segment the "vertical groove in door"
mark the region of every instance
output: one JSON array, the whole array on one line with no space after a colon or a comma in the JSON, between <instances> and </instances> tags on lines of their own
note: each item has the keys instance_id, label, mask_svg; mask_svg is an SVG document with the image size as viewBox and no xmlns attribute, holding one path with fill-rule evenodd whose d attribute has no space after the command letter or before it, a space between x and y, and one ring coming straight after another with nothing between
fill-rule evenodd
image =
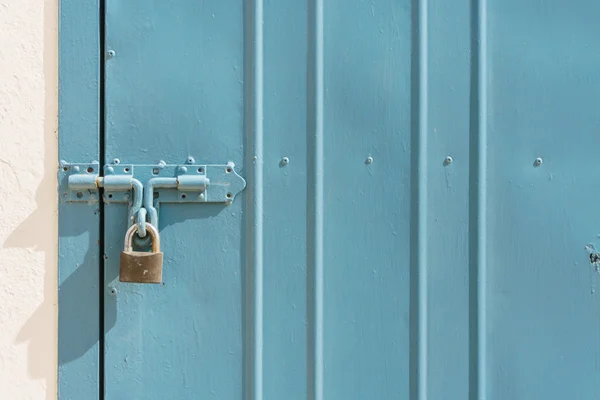
<instances>
[{"instance_id":1,"label":"vertical groove in door","mask_svg":"<svg viewBox=\"0 0 600 400\"><path fill-rule=\"evenodd\" d=\"M105 281L105 236L104 203L99 195L99 208L100 212L99 227L99 235L100 241L99 250L100 254L98 275L99 283L99 369L98 373L99 399L104 399L106 386L105 379L105 315L104 311ZM105 82L106 84L105 62L106 0L99 0L99 49L100 53L99 106L99 157L100 165L105 164ZM103 174L103 168L102 167L98 173Z\"/></svg>"},{"instance_id":2,"label":"vertical groove in door","mask_svg":"<svg viewBox=\"0 0 600 400\"><path fill-rule=\"evenodd\" d=\"M263 0L256 0L246 3L244 11L246 28L245 37L246 105L245 103L248 164L248 216L246 254L246 317L247 345L245 353L245 381L243 397L252 400L262 400L263 396L263 236L263 168L264 161L263 146Z\"/></svg>"},{"instance_id":3,"label":"vertical groove in door","mask_svg":"<svg viewBox=\"0 0 600 400\"><path fill-rule=\"evenodd\" d=\"M471 116L470 139L470 217L469 262L470 276L470 400L485 400L487 395L486 380L486 366L487 362L486 351L486 289L487 285L486 274L486 220L487 212L486 205L487 187L486 182L487 150L487 47L486 0L472 0L471 29L471 45L472 49L471 68Z\"/></svg>"},{"instance_id":4,"label":"vertical groove in door","mask_svg":"<svg viewBox=\"0 0 600 400\"><path fill-rule=\"evenodd\" d=\"M427 182L428 80L428 30L427 0L413 0L412 5L413 38L412 79L411 152L411 253L410 257L411 271L411 290L410 301L411 305L410 358L410 398L414 400L427 400L427 361L428 353L427 330Z\"/></svg>"},{"instance_id":5,"label":"vertical groove in door","mask_svg":"<svg viewBox=\"0 0 600 400\"><path fill-rule=\"evenodd\" d=\"M254 261L255 279L254 302L255 306L254 319L254 400L263 400L263 394L263 273L263 165L264 161L263 148L263 0L255 0L255 22L254 26L255 34L254 38L255 46L254 83L255 88L254 95L254 106L255 110L254 125L254 139L253 148L256 161L252 175L254 191L253 202L254 247Z\"/></svg>"},{"instance_id":6,"label":"vertical groove in door","mask_svg":"<svg viewBox=\"0 0 600 400\"><path fill-rule=\"evenodd\" d=\"M323 143L324 107L323 22L323 0L309 0L308 7L307 107L307 168L308 172L307 189L307 307L308 318L307 333L308 342L307 351L307 373L308 399L313 400L323 400L323 373L323 290L323 247L324 211L323 199L324 171L324 147Z\"/></svg>"}]
</instances>

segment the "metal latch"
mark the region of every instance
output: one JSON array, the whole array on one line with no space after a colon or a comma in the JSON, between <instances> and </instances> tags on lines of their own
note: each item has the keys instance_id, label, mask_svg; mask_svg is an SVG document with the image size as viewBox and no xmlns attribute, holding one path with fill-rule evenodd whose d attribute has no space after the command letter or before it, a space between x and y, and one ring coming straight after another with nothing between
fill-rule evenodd
<instances>
[{"instance_id":1,"label":"metal latch","mask_svg":"<svg viewBox=\"0 0 600 400\"><path fill-rule=\"evenodd\" d=\"M64 203L76 203L80 202L95 203L99 201L101 188L104 203L128 203L130 207L129 217L132 223L138 222L138 234L142 237L146 236L144 224L148 218L153 227L158 228L158 211L160 203L219 203L230 204L246 185L245 180L236 172L234 163L216 165L200 164L167 164L163 162L156 164L129 164L113 163L104 166L104 176L99 176L99 162L83 163L69 163L63 160L60 165L59 177L60 201Z\"/></svg>"}]
</instances>

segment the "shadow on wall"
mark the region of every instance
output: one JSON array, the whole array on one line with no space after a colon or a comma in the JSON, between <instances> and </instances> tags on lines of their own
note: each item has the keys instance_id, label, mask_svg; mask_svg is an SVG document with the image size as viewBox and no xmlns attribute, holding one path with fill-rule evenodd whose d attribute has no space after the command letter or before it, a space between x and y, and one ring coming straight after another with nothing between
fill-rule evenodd
<instances>
[{"instance_id":1,"label":"shadow on wall","mask_svg":"<svg viewBox=\"0 0 600 400\"><path fill-rule=\"evenodd\" d=\"M56 177L57 159L57 113L58 109L57 94L57 75L58 9L57 0L50 0L44 2L44 40L43 63L45 81L44 156L44 176L36 192L37 209L13 231L3 244L4 248L16 248L31 249L45 253L44 301L31 316L21 329L16 338L16 343L28 345L28 367L30 376L34 379L46 379L46 398L55 400L57 396L56 370L57 366L57 241Z\"/></svg>"}]
</instances>

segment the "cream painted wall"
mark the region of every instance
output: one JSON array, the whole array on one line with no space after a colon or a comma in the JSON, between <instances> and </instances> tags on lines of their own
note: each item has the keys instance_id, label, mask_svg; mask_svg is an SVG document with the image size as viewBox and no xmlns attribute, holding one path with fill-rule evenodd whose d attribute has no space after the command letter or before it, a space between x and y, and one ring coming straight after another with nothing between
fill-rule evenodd
<instances>
[{"instance_id":1,"label":"cream painted wall","mask_svg":"<svg viewBox=\"0 0 600 400\"><path fill-rule=\"evenodd\" d=\"M0 400L42 399L57 399L57 204L56 197L57 139L57 38L58 0L0 0Z\"/></svg>"}]
</instances>

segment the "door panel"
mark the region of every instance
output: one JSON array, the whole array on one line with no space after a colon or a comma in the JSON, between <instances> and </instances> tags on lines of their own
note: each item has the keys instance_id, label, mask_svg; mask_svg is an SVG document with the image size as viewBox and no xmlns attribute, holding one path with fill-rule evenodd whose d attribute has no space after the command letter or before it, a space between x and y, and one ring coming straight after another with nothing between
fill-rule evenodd
<instances>
[{"instance_id":1,"label":"door panel","mask_svg":"<svg viewBox=\"0 0 600 400\"><path fill-rule=\"evenodd\" d=\"M243 288L244 260L242 232L244 228L244 199L238 198L229 206L206 204L160 204L160 231L164 261L163 286L118 283L119 257L127 220L127 207L111 204L106 206L106 281L108 285L105 306L105 319L108 330L105 343L106 399L221 398L228 399L241 398L243 348ZM243 99L244 45L242 1L199 2L195 1L151 2L144 1L122 2L110 0L107 5L107 47L116 53L106 64L106 163L118 158L122 163L153 164L161 160L171 163L184 163L189 155L201 163L224 164L230 161L243 168ZM109 288L117 288L117 296L111 296Z\"/></svg>"},{"instance_id":2,"label":"door panel","mask_svg":"<svg viewBox=\"0 0 600 400\"><path fill-rule=\"evenodd\" d=\"M307 185L314 180L307 170L308 155L307 88L307 34L310 29L307 24L308 11L306 2L285 2L271 0L265 1L262 13L264 21L262 58L256 48L250 47L249 61L262 62L263 133L263 160L263 248L263 333L262 381L263 398L277 398L284 396L291 400L307 399L307 381L310 377L307 342L309 338L307 325L313 326L308 317L307 289L312 286L307 282L307 245L312 240L308 235L307 217L312 214L309 208L313 202L307 196ZM254 14L246 17L247 27L252 28L256 19L255 7L246 9ZM246 398L260 398L260 391L247 386ZM247 64L249 76L261 70ZM250 92L254 96L261 93L258 87ZM252 263L248 263L245 267L250 276ZM253 254L252 248L246 248L249 257ZM254 234L253 229L246 229L249 236ZM289 164L282 161L286 156ZM252 85L253 77L247 82ZM255 358L249 353L249 359Z\"/></svg>"},{"instance_id":3,"label":"door panel","mask_svg":"<svg viewBox=\"0 0 600 400\"><path fill-rule=\"evenodd\" d=\"M73 203L66 201L63 190L58 190L58 306L58 395L60 399L72 399L77 398L95 400L100 398L100 383L99 379L101 326L100 277L99 266L101 262L100 237L101 214L99 204L81 202ZM59 149L57 168L58 185L64 188L64 177L73 170L64 171L63 161L75 163L88 163L99 159L100 117L98 112L100 105L100 30L97 1L85 1L61 0L59 23ZM46 348L54 345L54 333L48 332L47 340L30 344L29 373L44 373L49 375L54 372L41 370L41 364L36 361L39 355L54 357L54 349ZM52 227L23 224L32 241L39 235L45 235ZM39 202L48 202L45 190L38 190ZM23 327L23 332L36 328L37 323ZM16 131L2 131L3 135L21 133ZM53 43L47 53L52 55L55 48ZM54 265L50 259L46 259L50 269ZM48 93L52 97L53 89L48 89ZM43 139L52 142L55 137ZM48 237L39 243L47 243ZM31 222L40 219L32 217ZM5 183L3 190L9 189ZM14 340L22 341L20 336ZM54 3L49 8L55 7Z\"/></svg>"},{"instance_id":4,"label":"door panel","mask_svg":"<svg viewBox=\"0 0 600 400\"><path fill-rule=\"evenodd\" d=\"M105 375L107 399L219 398L224 399L535 399L594 398L598 388L599 312L595 294L598 276L584 248L588 243L600 248L597 236L595 150L598 146L598 52L591 38L598 37L600 7L584 0L575 3L484 0L460 3L429 0L262 2L176 0L168 3L107 0L106 45L115 55L106 61L105 163L117 158L126 164L183 163L190 155L200 164L235 162L237 171L247 179L247 188L228 206L209 204L161 204L160 235L165 256L163 286L118 283L119 256L127 223L127 207L113 203L105 205Z\"/></svg>"},{"instance_id":5,"label":"door panel","mask_svg":"<svg viewBox=\"0 0 600 400\"><path fill-rule=\"evenodd\" d=\"M600 144L598 111L600 104L599 46L592 39L600 35L600 26L595 22L600 15L600 4L591 1L565 2L545 2L493 1L488 6L488 99L489 104L488 145L488 240L486 266L488 271L487 302L488 367L486 373L490 399L571 398L596 399L600 380L598 369L600 307L595 290L598 277L585 250L586 243L598 245L599 220L595 182L599 179L595 150ZM544 164L534 167L536 157L541 157Z\"/></svg>"},{"instance_id":6,"label":"door panel","mask_svg":"<svg viewBox=\"0 0 600 400\"><path fill-rule=\"evenodd\" d=\"M471 170L470 150L471 68L471 2L434 1L428 3L427 16L427 85L428 105L426 109L427 121L426 177L427 199L426 239L427 283L427 342L426 390L429 399L469 399L469 328L470 324L469 255L469 201ZM451 157L451 164L446 161L446 157Z\"/></svg>"},{"instance_id":7,"label":"door panel","mask_svg":"<svg viewBox=\"0 0 600 400\"><path fill-rule=\"evenodd\" d=\"M411 10L409 1L386 1L375 5L369 2L349 2L341 1L325 1L323 20L323 81L324 101L322 110L323 124L323 170L315 173L323 173L323 329L324 399L397 398L409 396L410 265L411 205Z\"/></svg>"}]
</instances>

